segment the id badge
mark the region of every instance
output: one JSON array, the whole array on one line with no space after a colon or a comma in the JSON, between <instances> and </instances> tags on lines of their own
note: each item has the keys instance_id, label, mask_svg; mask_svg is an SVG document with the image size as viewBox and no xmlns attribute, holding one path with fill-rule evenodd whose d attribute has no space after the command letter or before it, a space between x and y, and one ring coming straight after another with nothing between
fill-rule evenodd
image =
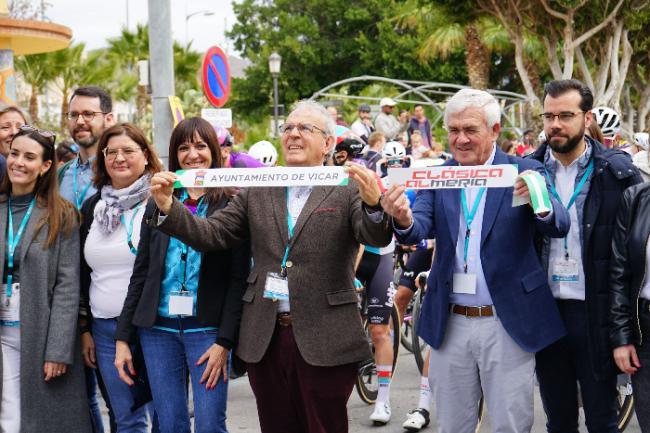
<instances>
[{"instance_id":1,"label":"id badge","mask_svg":"<svg viewBox=\"0 0 650 433\"><path fill-rule=\"evenodd\" d=\"M170 315L193 316L193 297L191 292L175 292L170 295L168 311Z\"/></svg>"},{"instance_id":2,"label":"id badge","mask_svg":"<svg viewBox=\"0 0 650 433\"><path fill-rule=\"evenodd\" d=\"M17 322L20 320L20 283L12 283L12 292L11 297L7 297L7 288L6 284L2 284L2 292L0 298L0 321Z\"/></svg>"},{"instance_id":3,"label":"id badge","mask_svg":"<svg viewBox=\"0 0 650 433\"><path fill-rule=\"evenodd\" d=\"M269 272L267 275L266 281L265 283L264 298L271 299L274 301L283 300L289 301L288 279L286 277L282 277L280 274Z\"/></svg>"},{"instance_id":4,"label":"id badge","mask_svg":"<svg viewBox=\"0 0 650 433\"><path fill-rule=\"evenodd\" d=\"M476 294L477 283L477 279L476 274L454 273L453 276L453 293L460 294L468 294L472 295Z\"/></svg>"},{"instance_id":5,"label":"id badge","mask_svg":"<svg viewBox=\"0 0 650 433\"><path fill-rule=\"evenodd\" d=\"M569 258L570 259L561 259L554 261L553 266L552 280L556 282L579 282L579 266L577 260Z\"/></svg>"}]
</instances>

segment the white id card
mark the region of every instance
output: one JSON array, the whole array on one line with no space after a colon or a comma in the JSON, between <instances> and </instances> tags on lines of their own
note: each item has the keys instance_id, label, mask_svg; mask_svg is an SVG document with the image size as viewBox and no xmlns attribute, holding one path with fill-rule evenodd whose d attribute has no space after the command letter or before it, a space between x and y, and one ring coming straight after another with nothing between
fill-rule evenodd
<instances>
[{"instance_id":1,"label":"white id card","mask_svg":"<svg viewBox=\"0 0 650 433\"><path fill-rule=\"evenodd\" d=\"M12 283L12 293L10 298L7 297L7 288L6 284L2 284L2 290L0 298L0 320L4 321L15 322L20 321L20 283Z\"/></svg>"},{"instance_id":2,"label":"white id card","mask_svg":"<svg viewBox=\"0 0 650 433\"><path fill-rule=\"evenodd\" d=\"M469 294L473 295L476 294L477 278L475 274L457 273L453 273L453 293L460 294Z\"/></svg>"},{"instance_id":3,"label":"white id card","mask_svg":"<svg viewBox=\"0 0 650 433\"><path fill-rule=\"evenodd\" d=\"M264 294L264 298L271 299L274 301L283 300L289 301L289 295L288 282L287 278L283 277L276 273L268 273L266 278Z\"/></svg>"},{"instance_id":4,"label":"white id card","mask_svg":"<svg viewBox=\"0 0 650 433\"><path fill-rule=\"evenodd\" d=\"M170 315L193 316L193 298L192 294L188 292L186 294L179 292L175 292L170 295L168 311Z\"/></svg>"},{"instance_id":5,"label":"white id card","mask_svg":"<svg viewBox=\"0 0 650 433\"><path fill-rule=\"evenodd\" d=\"M559 259L553 262L552 280L558 282L579 282L579 266L577 261L573 259L569 258L570 259Z\"/></svg>"}]
</instances>

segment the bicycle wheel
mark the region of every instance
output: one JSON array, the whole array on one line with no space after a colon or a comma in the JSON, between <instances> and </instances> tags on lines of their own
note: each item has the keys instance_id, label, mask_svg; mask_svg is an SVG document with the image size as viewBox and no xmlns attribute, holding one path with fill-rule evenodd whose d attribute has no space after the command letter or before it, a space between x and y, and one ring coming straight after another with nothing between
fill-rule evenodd
<instances>
[{"instance_id":1,"label":"bicycle wheel","mask_svg":"<svg viewBox=\"0 0 650 433\"><path fill-rule=\"evenodd\" d=\"M412 328L411 340L412 344L412 349L419 372L422 374L426 352L428 350L428 346L418 335L416 331L421 312L422 300L422 291L418 290L415 295L413 301Z\"/></svg>"},{"instance_id":2,"label":"bicycle wheel","mask_svg":"<svg viewBox=\"0 0 650 433\"><path fill-rule=\"evenodd\" d=\"M378 383L376 365L374 360L374 348L372 344L368 327L369 323L366 317L363 323L366 336L372 352L373 358L365 361L359 364L355 387L361 400L370 405L374 404L376 400L378 392ZM395 332L395 327L393 324L399 323L399 314L396 307L392 307L390 317L390 323L392 330L393 363L392 366L392 376L395 373L399 351L400 341L400 332Z\"/></svg>"},{"instance_id":3,"label":"bicycle wheel","mask_svg":"<svg viewBox=\"0 0 650 433\"><path fill-rule=\"evenodd\" d=\"M407 309L404 319L402 322L401 331L400 341L403 347L409 352L413 352L412 339L413 328L412 327L412 316Z\"/></svg>"},{"instance_id":4,"label":"bicycle wheel","mask_svg":"<svg viewBox=\"0 0 650 433\"><path fill-rule=\"evenodd\" d=\"M617 384L618 394L618 420L617 425L620 432L624 431L633 417L634 411L634 401L631 380L629 375L619 375L618 386Z\"/></svg>"}]
</instances>

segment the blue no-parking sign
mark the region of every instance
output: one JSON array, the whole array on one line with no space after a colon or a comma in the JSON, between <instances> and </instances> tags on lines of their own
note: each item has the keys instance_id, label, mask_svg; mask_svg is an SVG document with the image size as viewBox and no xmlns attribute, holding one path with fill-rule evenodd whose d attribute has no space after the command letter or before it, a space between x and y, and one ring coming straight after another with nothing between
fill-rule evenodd
<instances>
[{"instance_id":1,"label":"blue no-parking sign","mask_svg":"<svg viewBox=\"0 0 650 433\"><path fill-rule=\"evenodd\" d=\"M226 54L217 46L210 47L203 59L202 72L202 85L205 96L212 105L216 107L221 107L225 105L229 97L231 85L230 72L229 66Z\"/></svg>"}]
</instances>

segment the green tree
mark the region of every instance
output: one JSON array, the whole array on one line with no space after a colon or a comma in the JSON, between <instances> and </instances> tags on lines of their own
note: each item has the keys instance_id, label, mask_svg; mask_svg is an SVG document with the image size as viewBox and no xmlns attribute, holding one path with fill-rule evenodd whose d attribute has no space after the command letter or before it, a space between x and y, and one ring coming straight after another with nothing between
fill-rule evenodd
<instances>
[{"instance_id":1,"label":"green tree","mask_svg":"<svg viewBox=\"0 0 650 433\"><path fill-rule=\"evenodd\" d=\"M61 131L66 131L67 124L66 119L69 103L69 94L72 89L78 86L87 85L97 85L103 87L107 87L114 74L116 65L106 59L106 55L105 50L97 50L85 53L85 44L80 43L61 50L50 53L52 65L55 71L58 71L57 80L54 81L61 92L62 98L60 127Z\"/></svg>"},{"instance_id":2,"label":"green tree","mask_svg":"<svg viewBox=\"0 0 650 433\"><path fill-rule=\"evenodd\" d=\"M130 101L135 97L138 122L143 119L150 100L146 87L138 85L138 76L137 61L149 59L149 35L147 26L139 24L134 31L123 28L119 37L108 40L109 46L108 50L112 61L120 66L115 80L116 87L119 91L116 95L116 99ZM198 88L197 74L200 68L201 60L200 54L192 50L190 44L183 46L174 41L173 50L174 59L175 91L176 95L182 95L188 90ZM137 93L132 92L134 88Z\"/></svg>"},{"instance_id":3,"label":"green tree","mask_svg":"<svg viewBox=\"0 0 650 433\"><path fill-rule=\"evenodd\" d=\"M29 99L28 112L32 122L38 124L39 120L38 97L45 89L48 84L53 81L56 76L56 71L53 66L51 60L51 55L48 53L25 56L18 56L14 58L14 65L16 69L31 88L31 93Z\"/></svg>"},{"instance_id":4,"label":"green tree","mask_svg":"<svg viewBox=\"0 0 650 433\"><path fill-rule=\"evenodd\" d=\"M421 62L415 55L418 47L417 34L409 29L401 29L391 19L395 15L398 2L394 0L306 0L298 2L290 0L261 1L245 0L232 6L239 21L229 34L238 50L253 63L246 71L246 78L233 80L232 106L236 112L261 119L268 111L272 93L272 79L268 71L268 57L274 50L282 56L282 71L279 78L280 103L288 104L298 99L308 97L324 86L348 77L364 75L378 75L406 79L431 79L435 77L456 77L464 75L452 58L447 65L436 62Z\"/></svg>"}]
</instances>

